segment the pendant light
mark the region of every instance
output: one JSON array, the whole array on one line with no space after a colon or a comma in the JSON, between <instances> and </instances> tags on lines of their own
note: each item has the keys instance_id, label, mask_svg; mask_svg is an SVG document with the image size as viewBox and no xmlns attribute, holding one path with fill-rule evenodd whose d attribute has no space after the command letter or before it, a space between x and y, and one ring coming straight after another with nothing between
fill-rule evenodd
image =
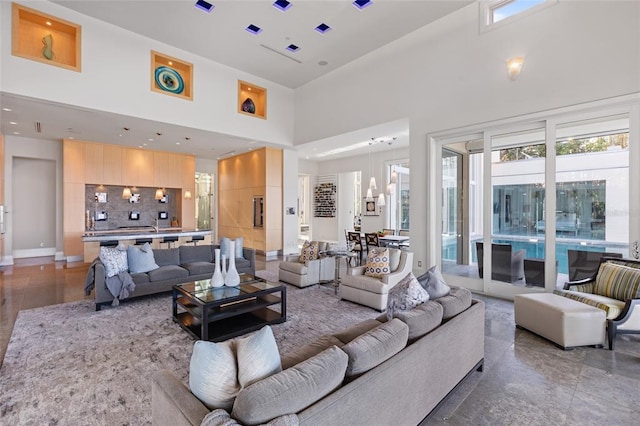
<instances>
[{"instance_id":1,"label":"pendant light","mask_svg":"<svg viewBox=\"0 0 640 426\"><path fill-rule=\"evenodd\" d=\"M123 190L122 194L122 198L125 199L131 199L132 195L131 189L129 187L125 187Z\"/></svg>"},{"instance_id":2,"label":"pendant light","mask_svg":"<svg viewBox=\"0 0 640 426\"><path fill-rule=\"evenodd\" d=\"M371 142L369 144L370 148L369 149L369 169L370 175L369 190L377 189L377 187L375 177L371 172L372 168L372 162L371 157L372 145L374 144L375 140L374 138L371 138Z\"/></svg>"},{"instance_id":3,"label":"pendant light","mask_svg":"<svg viewBox=\"0 0 640 426\"><path fill-rule=\"evenodd\" d=\"M383 192L380 192L378 196L378 206L380 206L381 207L386 205L385 198L385 196Z\"/></svg>"},{"instance_id":4,"label":"pendant light","mask_svg":"<svg viewBox=\"0 0 640 426\"><path fill-rule=\"evenodd\" d=\"M395 165L392 165L392 170L390 179L390 183L392 184L396 184L397 182L397 172L395 168Z\"/></svg>"},{"instance_id":5,"label":"pendant light","mask_svg":"<svg viewBox=\"0 0 640 426\"><path fill-rule=\"evenodd\" d=\"M161 200L164 196L163 190L161 189L157 189L155 193L155 197L153 197L157 200Z\"/></svg>"},{"instance_id":6,"label":"pendant light","mask_svg":"<svg viewBox=\"0 0 640 426\"><path fill-rule=\"evenodd\" d=\"M367 194L365 200L365 201L369 202L374 200L372 193L372 189L370 188L367 189Z\"/></svg>"}]
</instances>

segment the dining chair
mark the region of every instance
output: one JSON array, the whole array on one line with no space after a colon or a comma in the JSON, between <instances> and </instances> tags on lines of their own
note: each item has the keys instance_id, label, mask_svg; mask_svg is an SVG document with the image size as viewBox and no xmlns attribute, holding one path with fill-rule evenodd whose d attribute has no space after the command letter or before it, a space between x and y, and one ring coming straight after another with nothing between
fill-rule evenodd
<instances>
[{"instance_id":1,"label":"dining chair","mask_svg":"<svg viewBox=\"0 0 640 426\"><path fill-rule=\"evenodd\" d=\"M386 237L386 235L395 235L395 229L391 229L385 228L383 229L383 233Z\"/></svg>"},{"instance_id":2,"label":"dining chair","mask_svg":"<svg viewBox=\"0 0 640 426\"><path fill-rule=\"evenodd\" d=\"M378 234L376 233L365 233L365 238L367 253L369 252L370 247L379 247L379 243Z\"/></svg>"},{"instance_id":3,"label":"dining chair","mask_svg":"<svg viewBox=\"0 0 640 426\"><path fill-rule=\"evenodd\" d=\"M358 253L358 264L360 264L362 260L363 249L361 237L359 232L356 232L348 231L347 234L348 241L354 243L354 247L353 247L352 251Z\"/></svg>"},{"instance_id":4,"label":"dining chair","mask_svg":"<svg viewBox=\"0 0 640 426\"><path fill-rule=\"evenodd\" d=\"M401 236L409 236L409 229L400 229L398 235Z\"/></svg>"}]
</instances>

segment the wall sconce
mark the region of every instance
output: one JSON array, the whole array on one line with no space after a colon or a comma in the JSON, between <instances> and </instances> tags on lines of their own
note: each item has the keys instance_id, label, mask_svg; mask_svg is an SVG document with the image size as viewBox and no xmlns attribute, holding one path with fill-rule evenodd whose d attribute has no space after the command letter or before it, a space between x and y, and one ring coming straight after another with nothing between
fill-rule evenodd
<instances>
[{"instance_id":1,"label":"wall sconce","mask_svg":"<svg viewBox=\"0 0 640 426\"><path fill-rule=\"evenodd\" d=\"M185 190L184 197L186 199L191 199L192 197L192 195L190 190Z\"/></svg>"},{"instance_id":2,"label":"wall sconce","mask_svg":"<svg viewBox=\"0 0 640 426\"><path fill-rule=\"evenodd\" d=\"M157 189L155 193L155 197L153 197L157 200L161 200L163 198L164 194L163 190L161 189Z\"/></svg>"},{"instance_id":3,"label":"wall sconce","mask_svg":"<svg viewBox=\"0 0 640 426\"><path fill-rule=\"evenodd\" d=\"M122 198L127 200L131 198L132 197L132 193L130 188L129 187L125 187L123 190L122 194Z\"/></svg>"},{"instance_id":4,"label":"wall sconce","mask_svg":"<svg viewBox=\"0 0 640 426\"><path fill-rule=\"evenodd\" d=\"M509 78L513 81L517 78L521 71L524 61L524 57L514 57L509 59L507 63L508 73Z\"/></svg>"}]
</instances>

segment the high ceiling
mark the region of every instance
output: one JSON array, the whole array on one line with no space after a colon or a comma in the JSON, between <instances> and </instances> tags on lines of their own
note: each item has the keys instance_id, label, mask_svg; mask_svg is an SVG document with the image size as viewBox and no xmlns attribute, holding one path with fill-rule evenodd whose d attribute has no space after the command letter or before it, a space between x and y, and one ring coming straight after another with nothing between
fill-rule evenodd
<instances>
[{"instance_id":1,"label":"high ceiling","mask_svg":"<svg viewBox=\"0 0 640 426\"><path fill-rule=\"evenodd\" d=\"M195 6L196 0L156 1L111 1L99 0L77 1L51 0L65 7L181 49L291 88L296 88L387 44L468 4L470 0L375 0L367 7L359 9L348 0L323 1L291 0L291 6L284 12L274 7L271 1L209 0L215 6L209 14ZM113 141L114 133L123 134L116 143L138 147L153 138L153 149L192 153L200 157L214 159L232 150L239 151L239 138L95 111L87 111L33 99L18 98L4 94L1 100L3 107L10 107L14 111L2 113L2 132L6 134L17 132L26 137L58 139L70 136L85 140ZM301 147L305 158L324 160L355 154L353 149L319 157L318 147ZM323 152L363 141L332 138L321 145ZM246 149L266 146L262 142L245 140ZM323 23L332 28L323 35L314 28ZM263 29L257 35L245 30L251 24ZM294 53L285 48L292 43L300 48ZM123 127L134 128L137 135L121 131ZM34 123L41 123L41 133L36 132ZM158 139L149 135L161 133ZM382 136L373 134L366 138Z\"/></svg>"}]
</instances>

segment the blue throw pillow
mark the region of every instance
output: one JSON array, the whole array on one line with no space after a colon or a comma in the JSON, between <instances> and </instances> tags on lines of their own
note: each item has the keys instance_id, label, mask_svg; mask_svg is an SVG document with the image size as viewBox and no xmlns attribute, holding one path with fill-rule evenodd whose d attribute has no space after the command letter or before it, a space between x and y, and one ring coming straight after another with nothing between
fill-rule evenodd
<instances>
[{"instance_id":1,"label":"blue throw pillow","mask_svg":"<svg viewBox=\"0 0 640 426\"><path fill-rule=\"evenodd\" d=\"M235 241L235 257L238 258L243 258L243 237L237 237Z\"/></svg>"},{"instance_id":2,"label":"blue throw pillow","mask_svg":"<svg viewBox=\"0 0 640 426\"><path fill-rule=\"evenodd\" d=\"M230 245L230 239L225 237L224 237L220 239L220 254L221 256L225 255L227 259L229 259Z\"/></svg>"},{"instance_id":3,"label":"blue throw pillow","mask_svg":"<svg viewBox=\"0 0 640 426\"><path fill-rule=\"evenodd\" d=\"M127 249L127 255L130 273L142 273L151 271L160 267L155 262L152 247L146 242L141 248L131 245Z\"/></svg>"}]
</instances>

